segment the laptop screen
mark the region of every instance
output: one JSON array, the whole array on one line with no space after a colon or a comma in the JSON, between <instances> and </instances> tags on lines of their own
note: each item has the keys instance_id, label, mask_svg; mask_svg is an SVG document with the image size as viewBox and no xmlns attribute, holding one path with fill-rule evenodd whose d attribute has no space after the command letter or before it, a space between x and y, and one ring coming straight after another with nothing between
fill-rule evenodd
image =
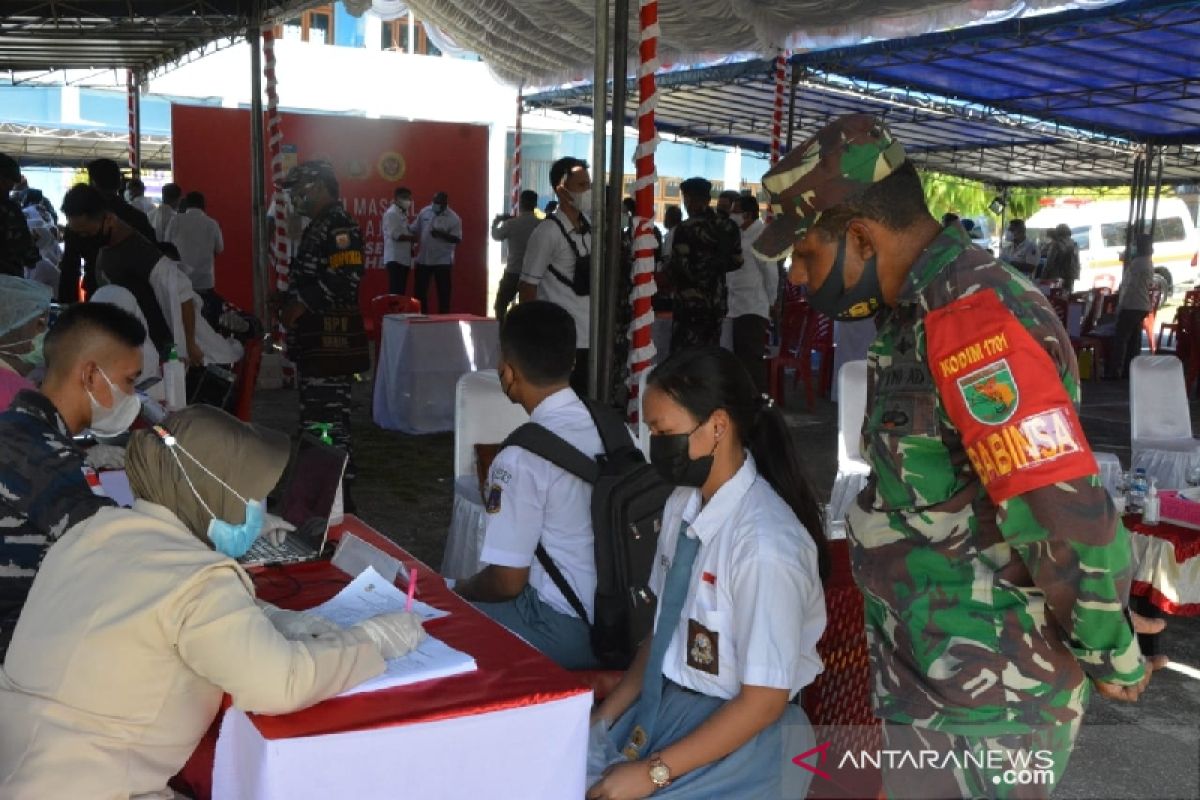
<instances>
[{"instance_id":1,"label":"laptop screen","mask_svg":"<svg viewBox=\"0 0 1200 800\"><path fill-rule=\"evenodd\" d=\"M322 523L314 529L316 542L309 542L316 548L324 535L337 491L340 485L347 460L344 450L323 443L317 439L305 434L299 440L286 484L281 495L278 514L287 521L296 526L298 533L306 527L313 529L310 520L318 520Z\"/></svg>"}]
</instances>

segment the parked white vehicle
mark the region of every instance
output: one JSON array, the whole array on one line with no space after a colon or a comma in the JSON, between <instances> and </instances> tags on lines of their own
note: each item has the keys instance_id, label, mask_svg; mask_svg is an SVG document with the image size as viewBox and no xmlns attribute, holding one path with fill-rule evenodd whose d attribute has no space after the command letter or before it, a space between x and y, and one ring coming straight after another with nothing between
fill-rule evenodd
<instances>
[{"instance_id":1,"label":"parked white vehicle","mask_svg":"<svg viewBox=\"0 0 1200 800\"><path fill-rule=\"evenodd\" d=\"M1043 247L1048 241L1047 233L1060 224L1067 224L1080 251L1081 275L1075 286L1077 290L1098 286L1119 287L1122 267L1121 256L1125 248L1125 230L1128 223L1129 200L1105 200L1100 201L1066 204L1041 209L1026 220L1027 236ZM1157 282L1167 298L1174 287L1194 285L1199 278L1200 234L1185 203L1177 198L1160 198L1154 234L1154 261Z\"/></svg>"}]
</instances>

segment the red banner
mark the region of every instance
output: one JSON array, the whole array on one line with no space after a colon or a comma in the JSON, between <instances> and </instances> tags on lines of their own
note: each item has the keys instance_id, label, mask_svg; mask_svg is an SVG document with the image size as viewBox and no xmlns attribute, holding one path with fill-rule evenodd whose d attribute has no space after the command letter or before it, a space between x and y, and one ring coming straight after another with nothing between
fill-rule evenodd
<instances>
[{"instance_id":1,"label":"red banner","mask_svg":"<svg viewBox=\"0 0 1200 800\"><path fill-rule=\"evenodd\" d=\"M949 418L960 431L972 466L993 500L999 502L1035 489L1099 472L1075 410L1052 359L992 290L983 290L929 313L925 319L928 364Z\"/></svg>"},{"instance_id":2,"label":"red banner","mask_svg":"<svg viewBox=\"0 0 1200 800\"><path fill-rule=\"evenodd\" d=\"M282 112L282 128L286 133L285 148L295 147L295 161L325 157L335 166L345 207L359 221L365 245L366 269L360 289L360 303L365 311L372 297L388 292L380 221L397 187L406 186L414 192L414 214L429 203L435 191L446 191L452 208L462 218L464 235L455 255L451 312L486 315L488 222L487 218L488 128L479 125L378 119ZM200 191L206 196L207 213L221 224L226 249L216 262L216 291L244 309L253 309L249 111L241 109L172 105L173 178L185 191ZM272 182L268 160L266 180L269 205ZM412 293L413 278L410 274L407 292ZM431 281L430 299L437 294Z\"/></svg>"}]
</instances>

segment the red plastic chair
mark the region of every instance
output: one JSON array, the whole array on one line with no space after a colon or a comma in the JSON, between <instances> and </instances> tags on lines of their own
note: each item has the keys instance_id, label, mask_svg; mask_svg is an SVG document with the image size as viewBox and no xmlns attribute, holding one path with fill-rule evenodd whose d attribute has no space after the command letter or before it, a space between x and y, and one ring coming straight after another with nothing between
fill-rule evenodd
<instances>
[{"instance_id":1,"label":"red plastic chair","mask_svg":"<svg viewBox=\"0 0 1200 800\"><path fill-rule=\"evenodd\" d=\"M251 421L255 388L260 370L263 353L263 343L261 338L257 337L251 339L244 344L244 354L242 360L235 366L235 374L237 378L237 395L234 407L234 415L239 419L246 422Z\"/></svg>"},{"instance_id":2,"label":"red plastic chair","mask_svg":"<svg viewBox=\"0 0 1200 800\"><path fill-rule=\"evenodd\" d=\"M834 319L814 311L808 315L801 344L796 377L805 383L807 409L813 410L818 387L820 396L824 397L829 395L832 382L832 371L834 347L833 337ZM814 378L812 371L812 354L819 354L821 358L819 374Z\"/></svg>"},{"instance_id":3,"label":"red plastic chair","mask_svg":"<svg viewBox=\"0 0 1200 800\"><path fill-rule=\"evenodd\" d=\"M375 346L377 358L381 338L382 318L389 314L412 313L421 313L421 306L419 301L409 296L394 294L385 294L374 297L370 302L368 317L363 321L370 340Z\"/></svg>"},{"instance_id":4,"label":"red plastic chair","mask_svg":"<svg viewBox=\"0 0 1200 800\"><path fill-rule=\"evenodd\" d=\"M783 405L782 381L785 368L799 369L799 355L804 334L806 320L809 313L809 304L805 301L789 302L785 303L780 322L780 345L778 355L768 360L769 394L779 405Z\"/></svg>"}]
</instances>

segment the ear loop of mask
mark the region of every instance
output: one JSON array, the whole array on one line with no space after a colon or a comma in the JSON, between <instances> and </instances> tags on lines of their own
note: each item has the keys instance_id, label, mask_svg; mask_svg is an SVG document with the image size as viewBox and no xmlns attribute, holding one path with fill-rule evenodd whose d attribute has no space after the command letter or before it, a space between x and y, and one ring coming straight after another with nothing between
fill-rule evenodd
<instances>
[{"instance_id":1,"label":"ear loop of mask","mask_svg":"<svg viewBox=\"0 0 1200 800\"><path fill-rule=\"evenodd\" d=\"M152 428L164 443L177 464L184 478L194 495L213 520L219 519L203 499L191 480L176 452L181 452L193 463L236 497L244 504L248 506L249 502L230 486L212 472L180 445L175 437L163 427L156 425Z\"/></svg>"}]
</instances>

